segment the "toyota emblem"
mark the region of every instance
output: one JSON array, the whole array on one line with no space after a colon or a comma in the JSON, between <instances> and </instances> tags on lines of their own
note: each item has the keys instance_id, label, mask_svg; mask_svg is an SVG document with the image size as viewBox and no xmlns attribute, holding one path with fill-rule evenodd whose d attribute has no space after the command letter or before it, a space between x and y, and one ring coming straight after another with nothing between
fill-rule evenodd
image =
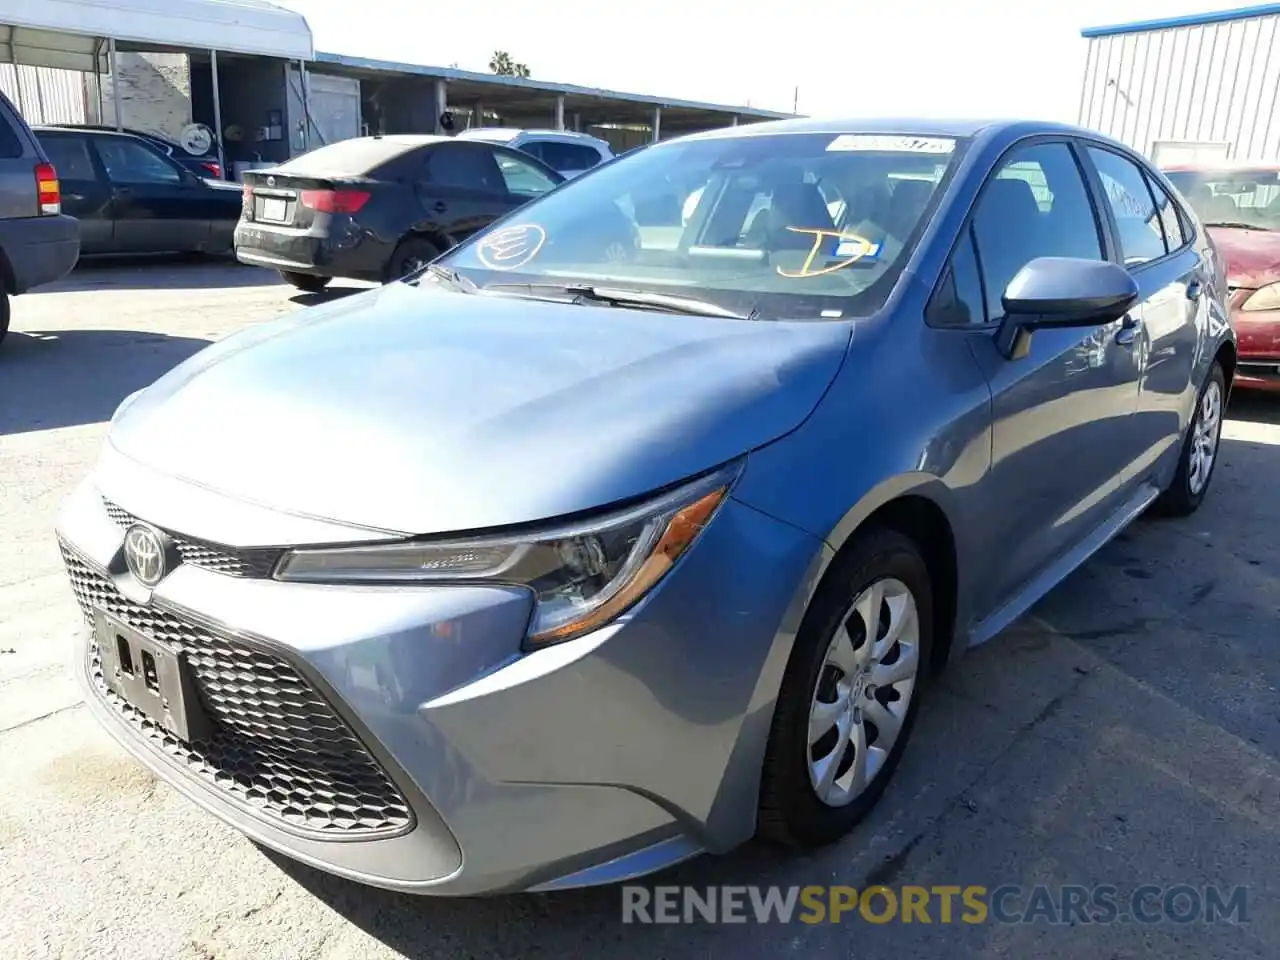
<instances>
[{"instance_id":1,"label":"toyota emblem","mask_svg":"<svg viewBox=\"0 0 1280 960\"><path fill-rule=\"evenodd\" d=\"M158 531L144 524L133 524L126 533L124 544L124 553L126 565L135 578L147 587L154 587L162 580L166 573L166 553L165 546Z\"/></svg>"}]
</instances>

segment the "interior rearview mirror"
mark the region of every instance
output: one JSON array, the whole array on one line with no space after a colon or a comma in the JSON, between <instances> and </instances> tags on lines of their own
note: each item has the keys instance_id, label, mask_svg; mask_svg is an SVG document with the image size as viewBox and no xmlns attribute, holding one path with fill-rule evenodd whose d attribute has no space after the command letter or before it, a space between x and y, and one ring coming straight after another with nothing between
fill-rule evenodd
<instances>
[{"instance_id":1,"label":"interior rearview mirror","mask_svg":"<svg viewBox=\"0 0 1280 960\"><path fill-rule=\"evenodd\" d=\"M997 333L996 344L1002 355L1011 360L1027 356L1033 331L1045 327L1086 327L1110 323L1122 317L1140 298L1139 287L1128 271L1116 264L1107 261L1072 258L1046 257L1033 260L1024 266L1007 286L1002 298L1005 316Z\"/></svg>"}]
</instances>

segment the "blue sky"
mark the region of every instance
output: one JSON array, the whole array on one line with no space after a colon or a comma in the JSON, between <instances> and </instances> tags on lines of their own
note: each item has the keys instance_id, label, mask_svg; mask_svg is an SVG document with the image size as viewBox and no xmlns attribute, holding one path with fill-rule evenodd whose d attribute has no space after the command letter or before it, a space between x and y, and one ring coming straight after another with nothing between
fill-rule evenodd
<instances>
[{"instance_id":1,"label":"blue sky","mask_svg":"<svg viewBox=\"0 0 1280 960\"><path fill-rule=\"evenodd\" d=\"M1185 0L905 0L866 4L823 0L783 3L760 0L649 0L624 4L577 0L535 4L522 0L487 0L474 4L407 3L399 0L275 0L306 15L322 51L486 71L491 51L502 48L529 65L535 78L691 99L790 110L797 86L800 112L819 115L1023 116L1075 121L1083 68L1082 27L1240 7L1243 3Z\"/></svg>"}]
</instances>

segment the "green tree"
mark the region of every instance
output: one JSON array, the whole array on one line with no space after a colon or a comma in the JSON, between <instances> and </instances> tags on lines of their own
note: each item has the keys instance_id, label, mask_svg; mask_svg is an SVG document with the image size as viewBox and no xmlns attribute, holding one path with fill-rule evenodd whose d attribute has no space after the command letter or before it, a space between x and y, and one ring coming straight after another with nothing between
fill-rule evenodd
<instances>
[{"instance_id":1,"label":"green tree","mask_svg":"<svg viewBox=\"0 0 1280 960\"><path fill-rule=\"evenodd\" d=\"M527 78L531 75L527 65L513 60L508 52L499 50L492 55L489 65L490 71L498 75Z\"/></svg>"}]
</instances>

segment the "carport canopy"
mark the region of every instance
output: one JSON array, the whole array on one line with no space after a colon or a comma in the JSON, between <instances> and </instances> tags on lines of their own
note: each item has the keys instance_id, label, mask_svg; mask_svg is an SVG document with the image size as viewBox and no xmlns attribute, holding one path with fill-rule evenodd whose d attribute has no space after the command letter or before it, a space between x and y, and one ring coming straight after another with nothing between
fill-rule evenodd
<instances>
[{"instance_id":1,"label":"carport canopy","mask_svg":"<svg viewBox=\"0 0 1280 960\"><path fill-rule=\"evenodd\" d=\"M138 49L201 49L305 61L314 58L313 36L303 16L261 0L0 0L0 62L95 72L105 69L106 40Z\"/></svg>"}]
</instances>

